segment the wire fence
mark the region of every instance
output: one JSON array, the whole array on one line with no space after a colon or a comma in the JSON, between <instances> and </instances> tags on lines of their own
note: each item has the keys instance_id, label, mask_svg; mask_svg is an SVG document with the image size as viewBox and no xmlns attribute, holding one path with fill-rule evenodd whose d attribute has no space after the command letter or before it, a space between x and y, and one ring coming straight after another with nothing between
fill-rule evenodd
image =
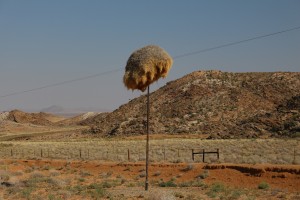
<instances>
[{"instance_id":1,"label":"wire fence","mask_svg":"<svg viewBox=\"0 0 300 200\"><path fill-rule=\"evenodd\" d=\"M238 141L211 141L197 140L192 142L192 141L182 141L182 143L170 143L154 144L150 145L150 162L171 162L175 163L186 162L203 162L203 155L199 152L218 152L218 156L212 153L205 155L205 163L247 163L253 164L260 163L283 164L300 164L300 142L292 140L285 142L279 140L253 141L248 141L244 140ZM143 141L129 143L123 142L115 142L111 141L104 145L89 143L42 143L10 143L0 144L0 158L25 159L61 159L114 161L118 162L127 161L134 162L146 160L145 153L145 145ZM200 154L196 155L198 151Z\"/></svg>"},{"instance_id":2,"label":"wire fence","mask_svg":"<svg viewBox=\"0 0 300 200\"><path fill-rule=\"evenodd\" d=\"M79 148L75 149L61 148L34 148L21 148L6 148L1 151L0 156L3 158L28 159L46 159L44 158L53 159L69 159L92 160L115 161L133 161L131 162L141 161L145 160L145 150L139 149L108 149L100 148L102 149L88 148ZM175 162L192 162L192 149L180 149L158 148L154 149L150 149L150 160L156 162L162 161ZM198 159L195 160L197 163ZM199 161L203 158L201 157Z\"/></svg>"}]
</instances>

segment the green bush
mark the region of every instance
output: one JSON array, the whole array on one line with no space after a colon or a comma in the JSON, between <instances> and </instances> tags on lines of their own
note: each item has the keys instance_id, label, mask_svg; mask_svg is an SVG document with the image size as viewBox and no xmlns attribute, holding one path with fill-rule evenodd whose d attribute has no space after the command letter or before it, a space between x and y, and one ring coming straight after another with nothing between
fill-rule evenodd
<instances>
[{"instance_id":1,"label":"green bush","mask_svg":"<svg viewBox=\"0 0 300 200\"><path fill-rule=\"evenodd\" d=\"M258 185L258 189L268 189L269 188L269 184L266 182L262 182Z\"/></svg>"},{"instance_id":2,"label":"green bush","mask_svg":"<svg viewBox=\"0 0 300 200\"><path fill-rule=\"evenodd\" d=\"M295 138L300 138L300 132L296 132L292 134L292 137Z\"/></svg>"},{"instance_id":3,"label":"green bush","mask_svg":"<svg viewBox=\"0 0 300 200\"><path fill-rule=\"evenodd\" d=\"M221 183L215 183L211 186L211 190L214 192L221 192L225 190L225 186Z\"/></svg>"},{"instance_id":4,"label":"green bush","mask_svg":"<svg viewBox=\"0 0 300 200\"><path fill-rule=\"evenodd\" d=\"M28 188L24 188L21 192L22 197L27 198L25 199L30 199L30 197L31 193L35 190L34 189L30 187Z\"/></svg>"},{"instance_id":5,"label":"green bush","mask_svg":"<svg viewBox=\"0 0 300 200\"><path fill-rule=\"evenodd\" d=\"M182 187L191 187L193 182L191 181L187 181L189 182L182 182L177 186Z\"/></svg>"},{"instance_id":6,"label":"green bush","mask_svg":"<svg viewBox=\"0 0 300 200\"><path fill-rule=\"evenodd\" d=\"M90 194L93 199L99 199L105 196L107 193L105 189L101 187L96 187L95 190L93 190Z\"/></svg>"},{"instance_id":7,"label":"green bush","mask_svg":"<svg viewBox=\"0 0 300 200\"><path fill-rule=\"evenodd\" d=\"M170 181L164 182L159 183L159 186L162 187L175 187L178 185L172 181L171 179Z\"/></svg>"},{"instance_id":8,"label":"green bush","mask_svg":"<svg viewBox=\"0 0 300 200\"><path fill-rule=\"evenodd\" d=\"M200 180L196 180L198 181L192 181L182 182L179 184L177 185L180 187L204 187L206 186L205 183L204 183Z\"/></svg>"},{"instance_id":9,"label":"green bush","mask_svg":"<svg viewBox=\"0 0 300 200\"><path fill-rule=\"evenodd\" d=\"M209 171L207 170L203 170L205 171L201 174L197 176L197 178L204 179L208 177L209 175Z\"/></svg>"},{"instance_id":10,"label":"green bush","mask_svg":"<svg viewBox=\"0 0 300 200\"><path fill-rule=\"evenodd\" d=\"M225 191L225 186L221 183L215 183L211 185L210 190L206 193L210 198L214 198L217 197L217 194L222 192Z\"/></svg>"},{"instance_id":11,"label":"green bush","mask_svg":"<svg viewBox=\"0 0 300 200\"><path fill-rule=\"evenodd\" d=\"M55 200L55 196L53 194L49 194L48 197L49 200Z\"/></svg>"},{"instance_id":12,"label":"green bush","mask_svg":"<svg viewBox=\"0 0 300 200\"><path fill-rule=\"evenodd\" d=\"M109 188L113 187L112 183L107 181L103 181L105 182L102 182L102 187L105 188Z\"/></svg>"}]
</instances>

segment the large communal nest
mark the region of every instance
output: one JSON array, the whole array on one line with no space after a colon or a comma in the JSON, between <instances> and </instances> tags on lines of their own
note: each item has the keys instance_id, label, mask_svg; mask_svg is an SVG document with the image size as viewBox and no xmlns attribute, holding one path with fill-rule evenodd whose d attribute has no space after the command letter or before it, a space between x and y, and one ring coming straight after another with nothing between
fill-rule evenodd
<instances>
[{"instance_id":1,"label":"large communal nest","mask_svg":"<svg viewBox=\"0 0 300 200\"><path fill-rule=\"evenodd\" d=\"M165 50L158 46L153 45L149 45L137 50L132 53L127 62L125 69L125 74L123 78L123 81L126 87L133 90L136 89L143 91L152 83L156 81L161 77L166 77L173 63L173 61L171 57Z\"/></svg>"}]
</instances>

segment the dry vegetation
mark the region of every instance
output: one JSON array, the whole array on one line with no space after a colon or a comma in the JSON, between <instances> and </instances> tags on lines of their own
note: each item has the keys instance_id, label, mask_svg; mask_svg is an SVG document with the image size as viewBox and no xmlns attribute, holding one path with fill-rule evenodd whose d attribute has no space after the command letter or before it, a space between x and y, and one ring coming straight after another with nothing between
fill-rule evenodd
<instances>
[{"instance_id":1,"label":"dry vegetation","mask_svg":"<svg viewBox=\"0 0 300 200\"><path fill-rule=\"evenodd\" d=\"M150 167L150 191L146 193L143 189L144 183L144 163L114 163L94 161L87 162L70 160L66 161L60 160L2 160L0 164L0 176L1 180L0 195L3 199L113 199L117 200L122 199L146 199L150 200L177 199L210 199L214 198L221 199L296 199L300 197L298 181L300 177L300 168L293 166L278 166L275 168L269 165L228 165L224 164L220 165L190 164L172 164L168 163L152 164Z\"/></svg>"},{"instance_id":2,"label":"dry vegetation","mask_svg":"<svg viewBox=\"0 0 300 200\"><path fill-rule=\"evenodd\" d=\"M1 180L0 195L4 199L143 199L149 200L178 199L253 199L296 199L300 197L299 189L300 171L299 165L289 165L299 163L300 155L300 141L295 139L255 139L221 140L186 139L182 138L164 139L152 139L150 145L150 191L145 193L144 188L145 167L144 162L144 141L139 138L115 139L97 139L53 141L44 141L37 138L26 141L8 141L0 143L1 150L0 176ZM191 148L212 150L216 148L220 148L220 160L216 160L216 155L210 155L206 157L206 164L202 164L201 155L197 156L194 162L191 158ZM128 149L130 149L130 162L128 162ZM246 163L248 164L225 164L226 163ZM258 164L260 163L273 163L271 164Z\"/></svg>"},{"instance_id":3,"label":"dry vegetation","mask_svg":"<svg viewBox=\"0 0 300 200\"><path fill-rule=\"evenodd\" d=\"M170 83L151 94L150 179L150 192L143 191L145 172L145 137L141 135L145 130L146 96L135 99L111 113L88 113L72 118L67 119L43 113L26 113L17 110L0 113L0 199L146 199L150 200L163 199L241 199L245 200L262 199L300 199L300 94L300 73L230 73L216 71L196 72ZM219 149L220 159L214 154L204 156L206 163L202 163L202 155L196 155L192 161L192 148L195 152L203 150L212 151Z\"/></svg>"},{"instance_id":4,"label":"dry vegetation","mask_svg":"<svg viewBox=\"0 0 300 200\"><path fill-rule=\"evenodd\" d=\"M218 161L216 155L206 155L205 161L209 163L244 163L253 164L260 163L283 164L300 164L300 140L292 139L249 139L227 140L214 140L192 139L154 139L150 140L150 160L154 162L159 162L163 161L172 162L192 162L192 148L195 152L204 149L207 151L214 151L218 148L220 152L220 158ZM125 140L89 139L91 140L73 141L26 141L0 142L1 149L0 156L8 158L23 158L34 159L39 158L70 159L101 160L112 161L128 161L128 149L129 151L130 161L141 161L145 159L145 142L142 140ZM202 155L195 155L195 162L202 162Z\"/></svg>"},{"instance_id":5,"label":"dry vegetation","mask_svg":"<svg viewBox=\"0 0 300 200\"><path fill-rule=\"evenodd\" d=\"M275 137L279 138L300 136L300 72L294 72L244 73L233 73L217 71L200 71L194 72L174 81L167 83L167 85L150 94L151 109L150 113L150 132L158 134L171 134L175 135L188 134L207 135L207 137L215 139L220 138L226 139L239 138L264 138ZM108 136L139 135L145 133L146 101L146 96L142 96L131 101L105 116L98 116L81 123L92 127L89 133L99 137Z\"/></svg>"},{"instance_id":6,"label":"dry vegetation","mask_svg":"<svg viewBox=\"0 0 300 200\"><path fill-rule=\"evenodd\" d=\"M300 136L300 95L299 91L300 85L300 73L294 72L247 73L234 73L215 71L198 71L171 82L150 95L150 133L156 134L181 135L185 134L198 135L208 139L265 138L296 138ZM98 114L92 113L65 120L59 119L44 113L33 113L27 114L16 110L9 113L0 113L0 134L13 134L15 127L20 126L18 130L30 130L34 133L52 129L62 128L77 129L82 128L86 134L81 137L108 137L138 135L145 133L146 103L146 95L132 100L111 113L104 113ZM69 138L74 136L65 135ZM89 130L85 130L88 125Z\"/></svg>"}]
</instances>

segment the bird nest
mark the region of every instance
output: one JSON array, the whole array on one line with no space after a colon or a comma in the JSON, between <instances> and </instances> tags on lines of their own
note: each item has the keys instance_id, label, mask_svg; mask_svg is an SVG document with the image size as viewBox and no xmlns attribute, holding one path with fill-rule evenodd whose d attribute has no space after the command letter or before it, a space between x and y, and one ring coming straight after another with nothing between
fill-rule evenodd
<instances>
[{"instance_id":1,"label":"bird nest","mask_svg":"<svg viewBox=\"0 0 300 200\"><path fill-rule=\"evenodd\" d=\"M150 45L137 50L132 53L127 62L125 69L125 74L123 78L123 81L126 87L133 90L136 89L143 91L152 83L156 81L161 77L166 77L172 65L173 61L169 54L163 49L158 46Z\"/></svg>"}]
</instances>

